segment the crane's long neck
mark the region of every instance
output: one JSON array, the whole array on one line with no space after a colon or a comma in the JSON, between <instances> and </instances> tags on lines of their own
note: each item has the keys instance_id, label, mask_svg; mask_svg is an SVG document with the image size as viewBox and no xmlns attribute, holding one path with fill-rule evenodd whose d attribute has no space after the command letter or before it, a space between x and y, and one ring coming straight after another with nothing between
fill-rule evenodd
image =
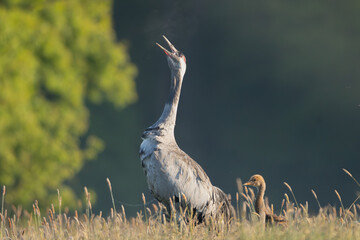
<instances>
[{"instance_id":1,"label":"crane's long neck","mask_svg":"<svg viewBox=\"0 0 360 240\"><path fill-rule=\"evenodd\" d=\"M182 71L178 71L174 73L172 71L171 76L171 83L169 96L164 108L162 114L158 120L152 127L153 128L157 128L161 129L164 133L165 134L174 134L174 131L176 119L178 105L180 96L183 77Z\"/></svg>"},{"instance_id":2,"label":"crane's long neck","mask_svg":"<svg viewBox=\"0 0 360 240\"><path fill-rule=\"evenodd\" d=\"M258 214L262 215L265 214L264 196L264 194L266 189L266 185L267 184L263 183L259 186L258 190L258 194L255 203L255 210Z\"/></svg>"}]
</instances>

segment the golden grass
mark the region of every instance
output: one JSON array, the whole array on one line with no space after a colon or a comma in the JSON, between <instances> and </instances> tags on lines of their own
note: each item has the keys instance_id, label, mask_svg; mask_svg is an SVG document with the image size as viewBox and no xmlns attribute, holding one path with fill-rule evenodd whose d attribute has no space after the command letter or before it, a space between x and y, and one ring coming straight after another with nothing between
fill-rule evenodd
<instances>
[{"instance_id":1,"label":"golden grass","mask_svg":"<svg viewBox=\"0 0 360 240\"><path fill-rule=\"evenodd\" d=\"M359 195L347 209L342 204L340 194L336 191L338 197L341 204L340 208L329 206L322 208L314 190L312 192L319 206L319 212L312 216L308 211L308 203L300 204L291 202L286 194L282 202L280 213L288 219L289 223L287 227L273 225L265 228L258 220L258 216L254 212L253 202L254 198L254 192L239 188L239 192L236 196L236 218L229 224L221 220L215 221L196 226L195 222L192 218L185 225L182 219L192 213L187 208L181 209L180 213L167 217L163 214L165 211L164 206L147 203L144 194L142 198L144 209L133 218L127 218L123 205L120 212L115 211L115 205L110 180L107 179L114 207L108 217L102 216L102 213L94 214L92 210L90 194L85 187L86 204L87 208L81 215L76 211L70 214L66 211L62 213L61 198L60 193L58 197L59 208L56 212L53 205L47 210L45 214L41 212L35 200L32 212L23 211L20 207L9 210L4 209L5 187L2 194L2 206L0 218L1 226L0 239L133 239L251 239L330 239L338 239L347 240L360 239L360 219L357 213L360 209L360 204L356 204L360 197ZM290 185L286 184L293 196L295 201L295 196ZM238 187L242 182L238 180ZM269 207L273 212L273 206Z\"/></svg>"}]
</instances>

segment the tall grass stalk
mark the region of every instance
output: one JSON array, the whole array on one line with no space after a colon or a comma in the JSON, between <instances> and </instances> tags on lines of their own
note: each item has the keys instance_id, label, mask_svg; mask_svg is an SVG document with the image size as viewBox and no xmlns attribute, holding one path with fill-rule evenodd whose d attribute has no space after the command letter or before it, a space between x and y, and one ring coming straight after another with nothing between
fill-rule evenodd
<instances>
[{"instance_id":1,"label":"tall grass stalk","mask_svg":"<svg viewBox=\"0 0 360 240\"><path fill-rule=\"evenodd\" d=\"M300 209L297 201L292 189L288 183L284 182L284 184L290 191L293 197L297 207L297 209Z\"/></svg>"},{"instance_id":2,"label":"tall grass stalk","mask_svg":"<svg viewBox=\"0 0 360 240\"><path fill-rule=\"evenodd\" d=\"M142 193L142 197L144 209L144 214L146 223L148 223L148 220L146 208L146 199L144 193Z\"/></svg>"},{"instance_id":3,"label":"tall grass stalk","mask_svg":"<svg viewBox=\"0 0 360 240\"><path fill-rule=\"evenodd\" d=\"M344 219L346 219L347 216L351 209L360 198L360 194L359 193L357 197L349 207L345 213ZM354 211L355 215L356 217L356 207Z\"/></svg>"},{"instance_id":4,"label":"tall grass stalk","mask_svg":"<svg viewBox=\"0 0 360 240\"><path fill-rule=\"evenodd\" d=\"M1 214L1 238L3 238L4 230L4 224L5 220L4 213L4 204L5 198L6 188L4 184L2 193Z\"/></svg>"},{"instance_id":5,"label":"tall grass stalk","mask_svg":"<svg viewBox=\"0 0 360 240\"><path fill-rule=\"evenodd\" d=\"M115 203L112 190L112 186L110 181L108 177L106 180L107 180L108 186L110 191L112 203L115 214L115 218L117 213L116 209L115 204Z\"/></svg>"},{"instance_id":6,"label":"tall grass stalk","mask_svg":"<svg viewBox=\"0 0 360 240\"><path fill-rule=\"evenodd\" d=\"M283 208L285 204L285 199L283 199L281 205L280 212L279 210L279 215L283 214L282 213Z\"/></svg>"},{"instance_id":7,"label":"tall grass stalk","mask_svg":"<svg viewBox=\"0 0 360 240\"><path fill-rule=\"evenodd\" d=\"M355 179L349 171L343 168L343 171L346 173L354 180L358 187L360 187L360 183Z\"/></svg>"},{"instance_id":8,"label":"tall grass stalk","mask_svg":"<svg viewBox=\"0 0 360 240\"><path fill-rule=\"evenodd\" d=\"M59 208L59 215L63 214L61 213L62 201L62 197L61 197L59 189L57 189L58 198Z\"/></svg>"},{"instance_id":9,"label":"tall grass stalk","mask_svg":"<svg viewBox=\"0 0 360 240\"><path fill-rule=\"evenodd\" d=\"M337 190L334 190L339 200L341 205L343 215L345 213L345 209L340 195ZM340 216L341 218L341 215Z\"/></svg>"},{"instance_id":10,"label":"tall grass stalk","mask_svg":"<svg viewBox=\"0 0 360 240\"><path fill-rule=\"evenodd\" d=\"M239 207L241 204L239 197L239 195L242 195L243 193L243 186L242 182L240 178L237 178L236 180L238 192L236 194L236 210L239 220L240 218L240 207Z\"/></svg>"},{"instance_id":11,"label":"tall grass stalk","mask_svg":"<svg viewBox=\"0 0 360 240\"><path fill-rule=\"evenodd\" d=\"M250 191L249 190L247 186L245 186L245 193L246 194L242 193L241 194L246 201L246 205L248 206L249 210L249 214L251 215L249 215L251 222L253 219L254 212L256 216L256 213L255 208L253 200L250 195L251 194L254 195L253 191ZM250 192L250 194L248 193Z\"/></svg>"},{"instance_id":12,"label":"tall grass stalk","mask_svg":"<svg viewBox=\"0 0 360 240\"><path fill-rule=\"evenodd\" d=\"M321 210L322 209L319 201L317 195L313 189L311 189L311 191L315 198L317 202L319 209L319 213Z\"/></svg>"}]
</instances>

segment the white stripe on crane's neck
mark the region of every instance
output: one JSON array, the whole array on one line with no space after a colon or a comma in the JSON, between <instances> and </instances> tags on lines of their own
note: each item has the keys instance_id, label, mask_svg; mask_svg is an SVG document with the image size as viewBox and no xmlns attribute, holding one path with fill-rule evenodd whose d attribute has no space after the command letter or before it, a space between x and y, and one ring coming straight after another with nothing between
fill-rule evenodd
<instances>
[{"instance_id":1,"label":"white stripe on crane's neck","mask_svg":"<svg viewBox=\"0 0 360 240\"><path fill-rule=\"evenodd\" d=\"M163 134L174 134L174 131L178 106L181 90L183 78L185 71L183 71L179 70L174 73L172 71L171 76L171 80L170 93L161 116L160 117L156 123L151 128L155 128L159 127L161 129L165 130Z\"/></svg>"}]
</instances>

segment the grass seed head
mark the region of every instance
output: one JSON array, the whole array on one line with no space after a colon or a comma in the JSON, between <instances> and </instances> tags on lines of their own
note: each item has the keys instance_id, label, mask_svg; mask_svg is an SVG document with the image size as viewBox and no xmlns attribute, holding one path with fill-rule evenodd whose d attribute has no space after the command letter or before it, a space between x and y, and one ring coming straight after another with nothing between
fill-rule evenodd
<instances>
[{"instance_id":1,"label":"grass seed head","mask_svg":"<svg viewBox=\"0 0 360 240\"><path fill-rule=\"evenodd\" d=\"M110 178L106 178L108 185L108 186L110 190L111 192L112 190L112 188L111 183L109 179Z\"/></svg>"},{"instance_id":2,"label":"grass seed head","mask_svg":"<svg viewBox=\"0 0 360 240\"><path fill-rule=\"evenodd\" d=\"M146 209L149 215L151 215L151 212L150 208L147 207Z\"/></svg>"},{"instance_id":3,"label":"grass seed head","mask_svg":"<svg viewBox=\"0 0 360 240\"><path fill-rule=\"evenodd\" d=\"M343 168L343 171L349 175L349 176L353 178L352 174L347 170Z\"/></svg>"},{"instance_id":4,"label":"grass seed head","mask_svg":"<svg viewBox=\"0 0 360 240\"><path fill-rule=\"evenodd\" d=\"M349 175L355 182L357 185L358 186L360 187L360 183L356 180L348 170L344 169L342 170Z\"/></svg>"},{"instance_id":5,"label":"grass seed head","mask_svg":"<svg viewBox=\"0 0 360 240\"><path fill-rule=\"evenodd\" d=\"M157 208L156 204L152 204L153 208L155 213L158 212L158 206Z\"/></svg>"},{"instance_id":6,"label":"grass seed head","mask_svg":"<svg viewBox=\"0 0 360 240\"><path fill-rule=\"evenodd\" d=\"M245 194L248 195L248 187L245 186Z\"/></svg>"},{"instance_id":7,"label":"grass seed head","mask_svg":"<svg viewBox=\"0 0 360 240\"><path fill-rule=\"evenodd\" d=\"M146 199L144 194L142 192L142 196L143 204L146 205Z\"/></svg>"},{"instance_id":8,"label":"grass seed head","mask_svg":"<svg viewBox=\"0 0 360 240\"><path fill-rule=\"evenodd\" d=\"M123 205L121 205L122 211L123 216L125 217L126 216L125 209Z\"/></svg>"},{"instance_id":9,"label":"grass seed head","mask_svg":"<svg viewBox=\"0 0 360 240\"><path fill-rule=\"evenodd\" d=\"M184 193L181 193L183 200L184 198L185 203L187 203L187 199Z\"/></svg>"},{"instance_id":10,"label":"grass seed head","mask_svg":"<svg viewBox=\"0 0 360 240\"><path fill-rule=\"evenodd\" d=\"M284 195L288 204L290 203L288 195L285 193Z\"/></svg>"},{"instance_id":11,"label":"grass seed head","mask_svg":"<svg viewBox=\"0 0 360 240\"><path fill-rule=\"evenodd\" d=\"M312 194L314 195L315 199L318 199L316 194L314 190L312 188L311 190Z\"/></svg>"},{"instance_id":12,"label":"grass seed head","mask_svg":"<svg viewBox=\"0 0 360 240\"><path fill-rule=\"evenodd\" d=\"M237 178L236 181L239 194L240 193L244 192L243 191L243 186L242 182L240 178Z\"/></svg>"},{"instance_id":13,"label":"grass seed head","mask_svg":"<svg viewBox=\"0 0 360 240\"><path fill-rule=\"evenodd\" d=\"M334 190L337 196L341 203L342 200L340 195L337 190Z\"/></svg>"},{"instance_id":14,"label":"grass seed head","mask_svg":"<svg viewBox=\"0 0 360 240\"><path fill-rule=\"evenodd\" d=\"M292 193L292 189L288 183L284 182L284 184Z\"/></svg>"}]
</instances>

